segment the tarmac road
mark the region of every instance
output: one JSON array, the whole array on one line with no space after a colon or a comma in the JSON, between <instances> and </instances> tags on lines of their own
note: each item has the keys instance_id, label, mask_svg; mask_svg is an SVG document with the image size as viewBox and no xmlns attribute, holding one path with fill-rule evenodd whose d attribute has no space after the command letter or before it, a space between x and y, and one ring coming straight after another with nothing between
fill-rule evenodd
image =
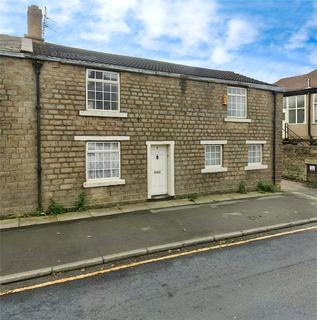
<instances>
[{"instance_id":1,"label":"tarmac road","mask_svg":"<svg viewBox=\"0 0 317 320\"><path fill-rule=\"evenodd\" d=\"M14 319L69 319L105 319L109 320L120 319L174 319L257 320L261 319L280 320L308 320L317 319L317 231L306 231L276 238L268 239L231 247L153 263L80 280L1 297L1 320Z\"/></svg>"}]
</instances>

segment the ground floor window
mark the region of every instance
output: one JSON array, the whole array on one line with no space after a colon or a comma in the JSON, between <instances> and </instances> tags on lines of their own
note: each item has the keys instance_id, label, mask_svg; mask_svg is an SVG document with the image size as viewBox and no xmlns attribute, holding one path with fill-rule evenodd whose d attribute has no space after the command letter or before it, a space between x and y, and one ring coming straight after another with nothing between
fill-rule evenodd
<instances>
[{"instance_id":1,"label":"ground floor window","mask_svg":"<svg viewBox=\"0 0 317 320\"><path fill-rule=\"evenodd\" d=\"M87 165L87 180L104 179L111 179L120 178L120 142L87 142L87 159L86 157Z\"/></svg>"},{"instance_id":2,"label":"ground floor window","mask_svg":"<svg viewBox=\"0 0 317 320\"><path fill-rule=\"evenodd\" d=\"M267 169L269 165L263 164L263 148L266 143L266 141L248 140L246 143L248 148L247 161L247 166L245 166L245 170L252 170Z\"/></svg>"},{"instance_id":3,"label":"ground floor window","mask_svg":"<svg viewBox=\"0 0 317 320\"><path fill-rule=\"evenodd\" d=\"M248 146L248 163L249 165L262 164L262 145L260 144L251 144L249 145Z\"/></svg>"},{"instance_id":4,"label":"ground floor window","mask_svg":"<svg viewBox=\"0 0 317 320\"><path fill-rule=\"evenodd\" d=\"M227 168L223 167L223 147L226 143L227 145L227 140L201 140L201 142L200 143L204 145L204 167L201 171L202 173L206 173L223 172L227 171Z\"/></svg>"},{"instance_id":5,"label":"ground floor window","mask_svg":"<svg viewBox=\"0 0 317 320\"><path fill-rule=\"evenodd\" d=\"M222 145L205 145L205 168L210 168L222 166Z\"/></svg>"}]
</instances>

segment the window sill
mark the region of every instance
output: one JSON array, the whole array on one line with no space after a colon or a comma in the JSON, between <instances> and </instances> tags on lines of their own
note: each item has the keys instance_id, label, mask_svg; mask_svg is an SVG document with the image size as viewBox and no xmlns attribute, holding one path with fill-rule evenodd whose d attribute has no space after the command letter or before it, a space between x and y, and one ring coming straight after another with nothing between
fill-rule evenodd
<instances>
[{"instance_id":1,"label":"window sill","mask_svg":"<svg viewBox=\"0 0 317 320\"><path fill-rule=\"evenodd\" d=\"M241 118L233 118L228 117L224 118L224 121L227 122L235 122L250 123L251 121L251 119Z\"/></svg>"},{"instance_id":2,"label":"window sill","mask_svg":"<svg viewBox=\"0 0 317 320\"><path fill-rule=\"evenodd\" d=\"M207 168L201 169L201 173L211 173L226 172L228 171L228 168L224 167L216 167L214 168Z\"/></svg>"},{"instance_id":3,"label":"window sill","mask_svg":"<svg viewBox=\"0 0 317 320\"><path fill-rule=\"evenodd\" d=\"M83 183L83 187L85 188L96 187L110 186L117 185L121 185L125 184L125 179L103 179L97 180L97 178L94 182L94 180L87 181Z\"/></svg>"},{"instance_id":4,"label":"window sill","mask_svg":"<svg viewBox=\"0 0 317 320\"><path fill-rule=\"evenodd\" d=\"M98 110L80 110L79 113L79 115L83 116L87 116L104 117L116 117L125 118L127 117L127 113L123 113L118 111Z\"/></svg>"},{"instance_id":5,"label":"window sill","mask_svg":"<svg viewBox=\"0 0 317 320\"><path fill-rule=\"evenodd\" d=\"M248 171L251 170L256 170L267 169L268 167L268 165L258 164L254 165L249 165L244 167L244 169Z\"/></svg>"}]
</instances>

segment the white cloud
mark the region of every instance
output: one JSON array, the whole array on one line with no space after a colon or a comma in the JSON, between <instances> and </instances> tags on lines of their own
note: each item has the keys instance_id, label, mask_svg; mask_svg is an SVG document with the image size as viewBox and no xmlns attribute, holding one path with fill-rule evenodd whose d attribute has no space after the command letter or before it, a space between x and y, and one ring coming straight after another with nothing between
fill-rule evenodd
<instances>
[{"instance_id":1,"label":"white cloud","mask_svg":"<svg viewBox=\"0 0 317 320\"><path fill-rule=\"evenodd\" d=\"M219 13L216 0L125 0L96 0L93 12L93 23L88 23L88 28L80 34L80 38L90 41L95 41L103 43L110 42L117 33L130 34L136 44L145 49L166 52L171 56L175 55L182 56L203 56L208 60L210 56L213 63L222 64L232 60L235 53L242 47L254 41L257 34L255 27L251 22L238 18L233 17L226 24L226 18Z\"/></svg>"},{"instance_id":2,"label":"white cloud","mask_svg":"<svg viewBox=\"0 0 317 320\"><path fill-rule=\"evenodd\" d=\"M213 50L211 56L211 61L216 64L223 64L227 63L232 60L233 56L232 55L228 53L227 48L226 48L223 46L217 45Z\"/></svg>"},{"instance_id":3,"label":"white cloud","mask_svg":"<svg viewBox=\"0 0 317 320\"><path fill-rule=\"evenodd\" d=\"M167 38L170 47L172 42L174 50L178 47L179 51L184 50L189 50L193 47L209 42L213 34L212 30L210 26L218 21L216 10L216 4L214 1L202 0L178 0L174 1L164 0L154 0L150 1L142 0L136 13L136 18L141 22L142 28L139 33L141 43L145 48L154 49L161 49L161 44L160 39Z\"/></svg>"},{"instance_id":4,"label":"white cloud","mask_svg":"<svg viewBox=\"0 0 317 320\"><path fill-rule=\"evenodd\" d=\"M64 1L58 1L54 2L52 1L47 4L47 14L50 19L55 23L59 25L63 25L69 23L78 12L82 10L83 2L80 0L66 0Z\"/></svg>"},{"instance_id":5,"label":"white cloud","mask_svg":"<svg viewBox=\"0 0 317 320\"><path fill-rule=\"evenodd\" d=\"M246 21L239 18L234 18L230 20L228 24L228 28L226 40L226 47L230 49L238 49L244 45L251 43L255 40L258 32L256 30L254 25L249 22Z\"/></svg>"},{"instance_id":6,"label":"white cloud","mask_svg":"<svg viewBox=\"0 0 317 320\"><path fill-rule=\"evenodd\" d=\"M317 48L315 47L316 48L312 48L310 51L310 55L309 53L308 58L310 62L311 63L315 65L317 65Z\"/></svg>"},{"instance_id":7,"label":"white cloud","mask_svg":"<svg viewBox=\"0 0 317 320\"><path fill-rule=\"evenodd\" d=\"M9 0L0 0L0 33L5 34L9 34L13 33L14 29L14 25L12 24L12 20L9 14L11 10L11 5Z\"/></svg>"},{"instance_id":8,"label":"white cloud","mask_svg":"<svg viewBox=\"0 0 317 320\"><path fill-rule=\"evenodd\" d=\"M89 23L87 31L80 34L81 38L86 40L95 41L106 42L110 40L114 33L130 33L131 29L127 21L127 16L131 9L137 7L138 0L96 0L94 3L95 8L92 11L92 17L89 17L94 20Z\"/></svg>"},{"instance_id":9,"label":"white cloud","mask_svg":"<svg viewBox=\"0 0 317 320\"><path fill-rule=\"evenodd\" d=\"M286 42L285 48L288 49L297 49L302 48L306 46L306 43L309 39L312 34L316 37L317 29L317 2L315 2L313 6L312 14L305 24L296 32L292 35L287 43Z\"/></svg>"},{"instance_id":10,"label":"white cloud","mask_svg":"<svg viewBox=\"0 0 317 320\"><path fill-rule=\"evenodd\" d=\"M255 26L251 23L240 18L232 18L227 25L227 31L224 37L217 40L217 44L212 51L211 58L212 62L216 64L223 64L228 62L233 59L235 53L242 47L255 41L257 37L258 32Z\"/></svg>"},{"instance_id":11,"label":"white cloud","mask_svg":"<svg viewBox=\"0 0 317 320\"><path fill-rule=\"evenodd\" d=\"M137 44L147 49L162 50L168 49L169 51L185 53L197 46L208 43L213 33L210 28L210 24L215 24L218 20L216 12L216 4L215 0L178 0L174 1L168 0L154 0L150 1L144 0L98 0L94 2L96 7L93 11L94 23L89 23L87 31L81 33L81 38L94 41L107 42L118 33L132 34L133 28L133 36Z\"/></svg>"}]
</instances>

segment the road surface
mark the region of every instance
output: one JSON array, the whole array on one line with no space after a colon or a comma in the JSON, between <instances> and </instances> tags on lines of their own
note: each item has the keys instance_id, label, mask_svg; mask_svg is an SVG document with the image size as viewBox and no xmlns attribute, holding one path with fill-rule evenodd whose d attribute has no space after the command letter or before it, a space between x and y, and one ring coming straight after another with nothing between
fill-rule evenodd
<instances>
[{"instance_id":1,"label":"road surface","mask_svg":"<svg viewBox=\"0 0 317 320\"><path fill-rule=\"evenodd\" d=\"M14 319L55 319L77 319L105 319L109 320L120 319L164 319L205 319L226 320L230 319L257 320L263 319L278 320L308 320L317 319L317 230L302 232L236 246L153 263L111 273L1 297L1 320Z\"/></svg>"}]
</instances>

